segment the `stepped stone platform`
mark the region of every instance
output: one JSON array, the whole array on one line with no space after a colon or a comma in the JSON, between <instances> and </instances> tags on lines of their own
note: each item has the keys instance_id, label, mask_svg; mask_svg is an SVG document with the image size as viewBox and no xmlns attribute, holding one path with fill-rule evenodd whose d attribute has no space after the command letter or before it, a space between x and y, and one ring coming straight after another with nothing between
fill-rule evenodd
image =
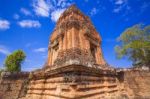
<instances>
[{"instance_id":1,"label":"stepped stone platform","mask_svg":"<svg viewBox=\"0 0 150 99\"><path fill-rule=\"evenodd\" d=\"M26 97L30 98L31 97L34 99L34 98L38 98L49 99L49 98L54 99L56 98L57 99L58 97L62 99L76 99L85 98L90 99L88 98L98 99L106 96L104 95L109 93L114 95L118 92L117 83L116 74L114 70L102 70L97 68L93 68L85 66L77 65L66 65L68 66L56 67L58 68L47 69L44 71L37 71L32 73L32 78L28 87L28 89Z\"/></svg>"},{"instance_id":2,"label":"stepped stone platform","mask_svg":"<svg viewBox=\"0 0 150 99\"><path fill-rule=\"evenodd\" d=\"M150 99L150 71L148 70L140 70L142 69L136 70L132 69L124 70L104 70L83 66L81 69L81 66L75 65L69 65L71 66L66 66L54 68L48 68L34 71L29 73L30 72L26 72L12 73L7 72L2 73L0 83L0 99L90 99L88 98L97 99Z\"/></svg>"}]
</instances>

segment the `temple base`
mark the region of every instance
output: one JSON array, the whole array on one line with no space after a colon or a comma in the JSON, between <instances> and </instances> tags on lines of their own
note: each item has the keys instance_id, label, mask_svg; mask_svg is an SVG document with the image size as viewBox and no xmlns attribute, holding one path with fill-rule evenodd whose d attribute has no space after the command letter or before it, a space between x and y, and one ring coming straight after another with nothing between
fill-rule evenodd
<instances>
[{"instance_id":1,"label":"temple base","mask_svg":"<svg viewBox=\"0 0 150 99\"><path fill-rule=\"evenodd\" d=\"M119 93L119 89L117 85L118 82L116 76L116 72L113 70L105 70L83 66L77 65L68 65L70 66L57 67L53 68L49 68L45 70L41 70L33 72L32 75L28 88L27 94L25 98L26 99L97 99L110 97L115 96L116 98Z\"/></svg>"}]
</instances>

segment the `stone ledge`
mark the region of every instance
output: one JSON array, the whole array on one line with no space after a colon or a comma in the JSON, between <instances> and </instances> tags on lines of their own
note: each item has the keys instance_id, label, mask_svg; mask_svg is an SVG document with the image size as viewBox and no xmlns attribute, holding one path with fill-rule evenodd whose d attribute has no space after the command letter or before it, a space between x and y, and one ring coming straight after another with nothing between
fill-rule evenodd
<instances>
[{"instance_id":1,"label":"stone ledge","mask_svg":"<svg viewBox=\"0 0 150 99\"><path fill-rule=\"evenodd\" d=\"M101 75L116 75L116 71L115 70L103 69L96 68L90 67L79 65L68 65L66 66L61 66L53 67L45 69L37 70L39 71L34 71L31 73L33 77L34 78L35 78L39 79L44 77L45 78L51 76L53 77L54 75L58 75L67 74L65 73L73 74L80 73L80 75L96 75L94 76L98 75L96 76Z\"/></svg>"},{"instance_id":2,"label":"stone ledge","mask_svg":"<svg viewBox=\"0 0 150 99\"><path fill-rule=\"evenodd\" d=\"M29 74L29 72L2 72L1 74L1 78L4 79L15 79L28 78Z\"/></svg>"}]
</instances>

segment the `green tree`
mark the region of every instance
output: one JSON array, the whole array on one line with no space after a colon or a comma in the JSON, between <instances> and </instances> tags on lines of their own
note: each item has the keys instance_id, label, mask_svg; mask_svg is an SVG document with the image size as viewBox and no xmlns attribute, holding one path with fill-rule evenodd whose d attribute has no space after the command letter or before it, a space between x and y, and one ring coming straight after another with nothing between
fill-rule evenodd
<instances>
[{"instance_id":1,"label":"green tree","mask_svg":"<svg viewBox=\"0 0 150 99\"><path fill-rule=\"evenodd\" d=\"M131 60L133 61L133 66L146 66L150 67L150 25L146 26L143 26L142 24L138 24L133 26L129 28L128 28L120 35L118 39L119 43L120 44L116 46L115 49L117 53L117 57L120 58L127 57Z\"/></svg>"},{"instance_id":2,"label":"green tree","mask_svg":"<svg viewBox=\"0 0 150 99\"><path fill-rule=\"evenodd\" d=\"M12 54L8 55L5 61L5 64L4 64L6 68L6 71L11 71L9 72L17 71L21 71L21 65L23 61L24 61L26 56L25 57L25 53L21 50L16 50L18 51L14 51Z\"/></svg>"}]
</instances>

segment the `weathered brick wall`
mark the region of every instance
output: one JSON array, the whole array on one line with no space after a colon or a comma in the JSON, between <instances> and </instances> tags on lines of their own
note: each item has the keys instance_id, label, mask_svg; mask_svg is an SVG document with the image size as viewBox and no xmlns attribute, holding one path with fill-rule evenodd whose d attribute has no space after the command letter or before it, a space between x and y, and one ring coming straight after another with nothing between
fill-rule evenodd
<instances>
[{"instance_id":1,"label":"weathered brick wall","mask_svg":"<svg viewBox=\"0 0 150 99\"><path fill-rule=\"evenodd\" d=\"M83 83L76 86L77 90L72 91L70 90L74 89L75 85L68 85L64 80L65 75L58 74L51 77L50 74L48 78L49 73L44 76L43 74L44 78L40 78L37 80L33 80L35 79L29 81L29 73L3 73L1 77L0 84L0 99L35 99L36 96L36 99L47 99L51 98L53 99L57 97L58 99L58 97L61 99L65 98L60 96L73 97L75 97L72 95L75 95L74 91L81 97L85 99L90 99L88 98L95 99L99 99L99 97L106 96L102 98L107 99L113 98L116 99L116 98L121 99L121 98L128 99L150 99L150 72L145 70L123 70L119 72L118 72L116 76L114 75L113 79L109 77L100 74L99 76L90 75L91 73L87 73L90 74L86 76L85 75L75 76L72 78L81 79L76 81L83 82L88 81L88 83L83 84ZM40 71L37 76L38 77L31 77L33 78L37 78L41 76ZM114 78L116 78L116 82L112 82ZM97 81L100 83L96 84L96 82ZM105 91L102 94L101 91ZM103 84L102 80L103 81L105 82ZM100 80L101 82L98 81ZM105 97L107 96L108 98Z\"/></svg>"},{"instance_id":2,"label":"weathered brick wall","mask_svg":"<svg viewBox=\"0 0 150 99\"><path fill-rule=\"evenodd\" d=\"M118 78L120 81L120 87L122 86L124 90L123 93L124 91L125 96L128 96L129 98L140 99L150 99L150 71L148 70L125 70L127 71L122 71L118 74L119 78Z\"/></svg>"},{"instance_id":3,"label":"weathered brick wall","mask_svg":"<svg viewBox=\"0 0 150 99\"><path fill-rule=\"evenodd\" d=\"M25 86L26 87L28 79L27 80L29 73L27 72L18 72L12 73L8 72L4 72L1 74L0 83L0 99L16 99L24 95L25 95L26 90Z\"/></svg>"}]
</instances>

